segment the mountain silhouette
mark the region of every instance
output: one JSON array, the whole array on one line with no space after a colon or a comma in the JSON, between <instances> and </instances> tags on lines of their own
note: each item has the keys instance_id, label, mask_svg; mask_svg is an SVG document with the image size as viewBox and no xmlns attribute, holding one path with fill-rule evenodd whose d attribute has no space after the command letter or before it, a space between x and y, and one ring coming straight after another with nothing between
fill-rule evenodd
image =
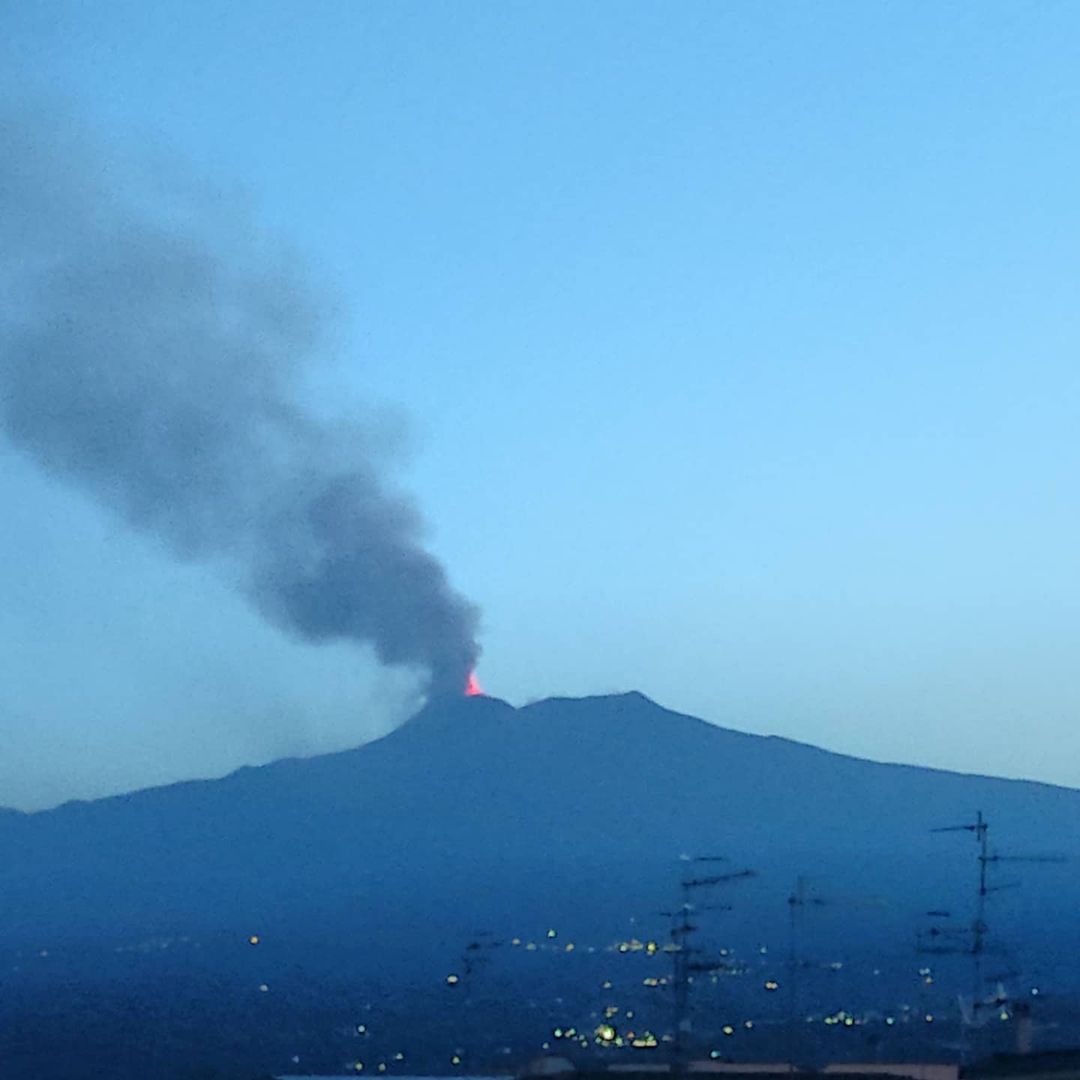
<instances>
[{"instance_id":1,"label":"mountain silhouette","mask_svg":"<svg viewBox=\"0 0 1080 1080\"><path fill-rule=\"evenodd\" d=\"M639 693L577 699L555 698L517 708L492 697L437 699L392 733L350 751L241 769L221 779L185 782L33 813L0 814L0 959L22 1011L20 1029L43 1014L41 1001L98 986L85 1030L109 1027L95 1012L108 999L114 1017L126 996L170 1001L181 984L194 1002L211 986L235 988L204 1003L208 1015L252 989L306 978L304 994L344 1000L377 983L382 1000L445 989L445 978L483 960L512 995L566 1001L597 986L616 942L647 937L664 944L671 923L659 913L682 901L681 881L726 873L755 872L707 893L717 912L701 933L777 973L791 948L792 895L808 899L797 946L846 993L886 1001L910 994L917 936L933 931L928 912L949 912L940 941L950 942L955 983L941 989L947 1001L970 987L965 958L978 878L978 847L971 832L935 833L940 827L970 824L980 810L990 823L990 853L1055 855L1066 861L988 863L991 890L985 905L987 963L1007 964L1013 981L1040 978L1065 995L1080 989L1072 958L1078 949L1080 791L1050 785L865 761L783 739L740 733L664 709ZM244 1031L250 1017L212 1024ZM728 859L703 871L694 858ZM572 969L560 950L577 942Z\"/></svg>"}]
</instances>

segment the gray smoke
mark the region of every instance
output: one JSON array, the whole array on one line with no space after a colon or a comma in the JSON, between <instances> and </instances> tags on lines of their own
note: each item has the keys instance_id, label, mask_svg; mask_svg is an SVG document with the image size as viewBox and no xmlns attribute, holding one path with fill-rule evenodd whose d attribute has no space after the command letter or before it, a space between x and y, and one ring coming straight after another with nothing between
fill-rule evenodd
<instances>
[{"instance_id":1,"label":"gray smoke","mask_svg":"<svg viewBox=\"0 0 1080 1080\"><path fill-rule=\"evenodd\" d=\"M450 588L443 568L422 545L422 522L410 502L389 488L378 466L382 446L370 422L329 422L302 405L303 378L326 347L329 307L281 252L223 208L222 198L159 170L137 181L120 151L104 152L64 119L25 113L0 117L0 422L10 441L51 473L85 490L132 525L156 537L177 556L212 563L273 623L307 640L350 639L370 645L385 664L413 666L430 673L431 692L458 692L477 657L477 611Z\"/></svg>"}]
</instances>

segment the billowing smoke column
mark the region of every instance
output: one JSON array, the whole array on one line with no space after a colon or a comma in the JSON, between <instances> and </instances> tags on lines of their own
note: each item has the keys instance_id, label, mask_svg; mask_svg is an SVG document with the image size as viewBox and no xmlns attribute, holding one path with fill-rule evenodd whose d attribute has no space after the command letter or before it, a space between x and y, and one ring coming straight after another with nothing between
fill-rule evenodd
<instances>
[{"instance_id":1,"label":"billowing smoke column","mask_svg":"<svg viewBox=\"0 0 1080 1080\"><path fill-rule=\"evenodd\" d=\"M349 639L370 644L383 663L412 666L429 673L431 693L463 692L478 654L475 609L449 587L444 570L422 545L422 522L410 503L387 487L378 467L381 446L371 424L327 422L301 403L302 378L325 345L327 312L291 262L271 251L266 238L223 218L214 195L159 171L138 185L117 153L105 154L64 120L25 113L0 116L0 423L8 438L45 469L86 491L137 528L158 537L176 556L213 563L275 624L307 640Z\"/></svg>"}]
</instances>

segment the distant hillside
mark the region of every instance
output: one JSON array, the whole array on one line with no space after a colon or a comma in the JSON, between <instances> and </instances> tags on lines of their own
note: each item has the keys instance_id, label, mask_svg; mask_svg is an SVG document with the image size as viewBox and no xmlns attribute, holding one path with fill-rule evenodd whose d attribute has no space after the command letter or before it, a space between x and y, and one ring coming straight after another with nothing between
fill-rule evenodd
<instances>
[{"instance_id":1,"label":"distant hillside","mask_svg":"<svg viewBox=\"0 0 1080 1080\"><path fill-rule=\"evenodd\" d=\"M494 698L437 701L390 735L351 751L242 769L221 780L190 782L0 819L0 880L9 936L16 938L171 928L190 920L205 926L293 910L302 919L353 894L386 909L429 902L415 887L432 879L451 891L494 886L560 895L563 871L641 880L643 900L673 890L679 855L721 851L776 876L770 888L786 896L794 876L857 861L870 871L883 859L926 869L925 901L962 887L973 871L974 845L930 834L931 828L968 821L979 808L991 820L993 841L1011 850L1080 849L1080 792L1051 786L867 762L785 740L738 733L663 709L638 693L586 699L550 699L517 710ZM620 886L619 901L635 906Z\"/></svg>"},{"instance_id":2,"label":"distant hillside","mask_svg":"<svg viewBox=\"0 0 1080 1080\"><path fill-rule=\"evenodd\" d=\"M758 876L721 891L730 908L710 932L745 950L765 941L781 956L788 946L789 897L799 875L808 877L818 909L808 913L802 948L819 957L874 953L907 975L917 964L912 944L928 910L949 910L958 935L971 915L977 851L970 835L930 832L986 813L994 845L1008 853L1057 851L1074 861L1012 867L1023 886L994 897L987 920L1017 979L1030 969L1065 986L1076 975L1062 957L1080 947L1074 912L1079 909L1080 790L867 762L785 740L738 733L663 709L638 693L610 697L546 700L517 710L492 697L436 701L390 735L352 751L240 770L222 780L183 783L36 813L0 815L0 947L9 957L9 983L25 988L109 978L124 986L153 968L186 980L255 979L249 935L260 936L260 961L321 978L377 979L382 987L437 987L481 928L510 955L510 938L543 940L547 927L602 954L613 941L637 935L666 940L667 921L657 913L675 903L686 856L727 855L732 869L753 868ZM543 973L501 959L491 970ZM594 970L581 966L580 978L593 986Z\"/></svg>"}]
</instances>

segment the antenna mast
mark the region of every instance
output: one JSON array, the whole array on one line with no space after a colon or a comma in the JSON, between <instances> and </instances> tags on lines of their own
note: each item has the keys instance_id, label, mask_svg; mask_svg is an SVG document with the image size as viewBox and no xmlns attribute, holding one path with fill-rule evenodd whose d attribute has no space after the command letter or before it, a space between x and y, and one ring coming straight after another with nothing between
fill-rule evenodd
<instances>
[{"instance_id":1,"label":"antenna mast","mask_svg":"<svg viewBox=\"0 0 1080 1080\"><path fill-rule=\"evenodd\" d=\"M756 876L756 872L748 868L739 871L696 877L689 874L680 880L681 902L675 912L664 912L674 918L671 934L673 970L672 974L674 1018L674 1050L673 1073L679 1077L685 1073L686 1036L691 1030L689 1011L689 988L693 972L716 971L724 966L721 961L695 960L701 954L700 950L690 944L691 936L699 927L689 920L694 910L730 910L730 905L697 905L692 901L696 891L705 889ZM728 862L723 856L700 856L686 861L694 864Z\"/></svg>"},{"instance_id":2,"label":"antenna mast","mask_svg":"<svg viewBox=\"0 0 1080 1080\"><path fill-rule=\"evenodd\" d=\"M978 1026L978 1010L989 1002L983 1001L984 979L981 960L986 951L986 941L989 929L986 919L987 900L990 894L1018 886L1018 881L989 884L989 867L991 863L1014 862L1044 863L1065 861L1062 855L1013 855L991 852L988 838L989 824L980 809L974 822L932 829L931 832L949 832L966 831L972 833L978 845L978 882L974 915L970 930L969 948L956 950L941 948L924 950L943 952L952 951L967 952L972 958L972 1003L971 1026ZM1003 1003L996 999L991 1003L999 1006Z\"/></svg>"}]
</instances>

